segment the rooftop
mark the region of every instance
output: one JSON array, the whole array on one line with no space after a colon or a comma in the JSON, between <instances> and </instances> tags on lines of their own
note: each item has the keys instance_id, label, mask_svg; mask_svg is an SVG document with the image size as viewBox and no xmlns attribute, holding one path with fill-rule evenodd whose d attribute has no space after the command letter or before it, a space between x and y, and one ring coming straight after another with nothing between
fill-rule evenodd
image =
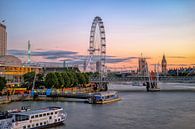
<instances>
[{"instance_id":1,"label":"rooftop","mask_svg":"<svg viewBox=\"0 0 195 129\"><path fill-rule=\"evenodd\" d=\"M15 114L26 115L31 115L43 113L51 111L53 111L58 110L63 108L59 107L46 107L48 108L44 108L36 110L31 110L17 113L13 113Z\"/></svg>"}]
</instances>

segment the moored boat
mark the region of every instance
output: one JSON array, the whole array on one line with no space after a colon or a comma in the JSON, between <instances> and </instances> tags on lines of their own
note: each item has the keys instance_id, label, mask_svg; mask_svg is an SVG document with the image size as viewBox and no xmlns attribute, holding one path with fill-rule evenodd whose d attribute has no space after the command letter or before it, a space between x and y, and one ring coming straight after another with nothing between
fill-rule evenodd
<instances>
[{"instance_id":1,"label":"moored boat","mask_svg":"<svg viewBox=\"0 0 195 129\"><path fill-rule=\"evenodd\" d=\"M0 129L37 129L49 127L56 125L63 124L67 117L67 115L68 114L64 113L63 108L59 107L46 107L48 108L44 108L36 110L30 110L14 111L4 113L0 118Z\"/></svg>"},{"instance_id":2,"label":"moored boat","mask_svg":"<svg viewBox=\"0 0 195 129\"><path fill-rule=\"evenodd\" d=\"M98 92L93 94L89 99L89 103L92 104L104 104L114 102L122 100L121 99L118 95L116 91L107 91L103 92Z\"/></svg>"}]
</instances>

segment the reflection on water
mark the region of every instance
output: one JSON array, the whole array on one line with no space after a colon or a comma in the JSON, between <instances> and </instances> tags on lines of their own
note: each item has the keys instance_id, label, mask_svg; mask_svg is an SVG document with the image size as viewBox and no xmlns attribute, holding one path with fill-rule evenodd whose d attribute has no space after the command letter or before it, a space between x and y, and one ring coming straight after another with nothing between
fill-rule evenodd
<instances>
[{"instance_id":1,"label":"reflection on water","mask_svg":"<svg viewBox=\"0 0 195 129\"><path fill-rule=\"evenodd\" d=\"M119 92L119 94L122 98L122 101L110 104L102 105L91 105L83 102L27 102L29 101L23 102L14 102L10 104L4 105L0 105L0 111L14 108L20 108L21 106L28 105L34 108L38 108L48 106L62 106L68 114L68 119L65 125L57 127L50 129L84 129L88 128L95 129L105 128L114 129L195 129L195 121L194 123L195 117L195 93L191 92L158 92L154 93L140 92L132 93L134 92Z\"/></svg>"}]
</instances>

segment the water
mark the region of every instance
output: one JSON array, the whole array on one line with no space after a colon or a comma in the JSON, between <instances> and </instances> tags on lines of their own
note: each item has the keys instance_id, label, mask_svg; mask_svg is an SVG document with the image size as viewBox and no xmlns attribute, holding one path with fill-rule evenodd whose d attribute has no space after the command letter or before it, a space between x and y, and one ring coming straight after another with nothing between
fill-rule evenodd
<instances>
[{"instance_id":1,"label":"water","mask_svg":"<svg viewBox=\"0 0 195 129\"><path fill-rule=\"evenodd\" d=\"M93 129L99 129L103 128L108 129L195 129L195 92L156 92L152 93L142 92L119 92L119 94L122 98L122 101L110 104L100 105L92 105L82 102L27 102L29 101L23 102L15 102L5 105L0 105L0 110L4 110L8 109L19 108L25 105L29 105L33 108L38 108L48 106L62 106L68 114L68 118L65 125L49 129L84 129L88 128ZM170 84L171 86L175 86L174 84ZM117 88L113 86L112 88Z\"/></svg>"}]
</instances>

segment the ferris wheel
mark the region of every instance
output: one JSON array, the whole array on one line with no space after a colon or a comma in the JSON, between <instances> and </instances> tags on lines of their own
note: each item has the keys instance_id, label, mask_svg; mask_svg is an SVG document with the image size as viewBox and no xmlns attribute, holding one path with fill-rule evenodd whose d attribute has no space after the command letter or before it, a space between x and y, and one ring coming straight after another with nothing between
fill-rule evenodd
<instances>
[{"instance_id":1,"label":"ferris wheel","mask_svg":"<svg viewBox=\"0 0 195 129\"><path fill-rule=\"evenodd\" d=\"M89 47L88 51L89 55L87 61L86 60L85 72L88 68L89 70L87 71L93 71L94 73L94 64L96 65L96 69L95 71L100 73L100 74L104 76L106 71L105 72L106 55L106 44L105 29L101 17L97 16L96 16L93 21L91 28L90 34Z\"/></svg>"}]
</instances>

